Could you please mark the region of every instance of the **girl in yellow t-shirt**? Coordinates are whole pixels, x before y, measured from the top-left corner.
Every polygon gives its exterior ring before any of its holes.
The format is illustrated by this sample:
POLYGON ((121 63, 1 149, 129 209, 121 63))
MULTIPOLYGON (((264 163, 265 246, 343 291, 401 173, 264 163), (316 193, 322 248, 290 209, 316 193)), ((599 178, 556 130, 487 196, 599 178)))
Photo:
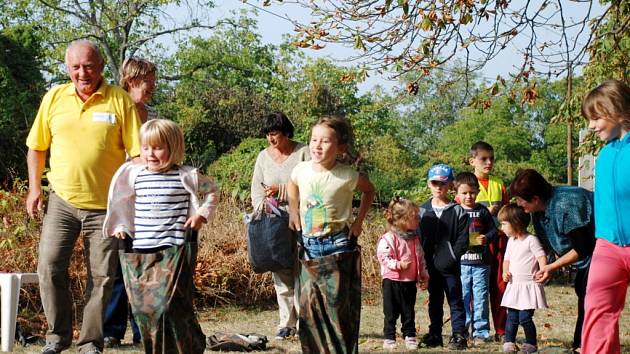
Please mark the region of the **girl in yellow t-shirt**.
POLYGON ((290 218, 289 225, 293 229, 301 232, 306 258, 311 259, 337 253, 354 251, 356 247, 356 239, 361 234, 363 222, 374 197, 374 187, 369 180, 347 165, 338 161, 337 157, 345 153, 351 141, 352 135, 351 126, 346 119, 335 116, 324 116, 313 126, 309 145, 311 160, 299 163, 293 170, 288 185, 288 190, 290 218), (352 199, 355 188, 362 192, 361 201, 357 217, 352 221, 352 199))

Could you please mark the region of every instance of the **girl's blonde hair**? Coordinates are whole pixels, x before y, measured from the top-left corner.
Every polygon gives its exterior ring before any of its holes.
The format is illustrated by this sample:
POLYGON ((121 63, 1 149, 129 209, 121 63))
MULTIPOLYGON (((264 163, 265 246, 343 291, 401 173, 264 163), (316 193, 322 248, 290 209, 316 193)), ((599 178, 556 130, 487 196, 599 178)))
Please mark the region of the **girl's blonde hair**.
POLYGON ((147 60, 134 57, 126 59, 121 67, 120 72, 120 86, 128 92, 131 82, 138 80, 142 80, 152 74, 156 74, 156 66, 151 62, 147 60))
POLYGON ((141 144, 155 145, 159 145, 163 144, 167 146, 169 150, 169 158, 166 166, 159 171, 161 172, 165 172, 169 170, 175 165, 182 165, 184 158, 184 136, 182 130, 177 124, 170 120, 164 119, 154 119, 148 121, 141 126, 139 134, 141 144))
POLYGON ((581 109, 584 117, 589 120, 608 119, 621 124, 625 130, 630 130, 630 88, 623 82, 616 80, 608 80, 589 92, 584 98, 581 109))
POLYGON ((530 222, 530 216, 523 208, 519 206, 515 203, 511 203, 502 207, 499 211, 497 215, 498 220, 502 222, 508 222, 516 232, 521 233, 527 233, 527 228, 530 222))
POLYGON ((385 218, 389 226, 397 229, 401 229, 414 217, 419 213, 419 209, 417 205, 413 202, 407 199, 402 198, 398 197, 394 197, 390 202, 387 208, 384 213, 385 218))

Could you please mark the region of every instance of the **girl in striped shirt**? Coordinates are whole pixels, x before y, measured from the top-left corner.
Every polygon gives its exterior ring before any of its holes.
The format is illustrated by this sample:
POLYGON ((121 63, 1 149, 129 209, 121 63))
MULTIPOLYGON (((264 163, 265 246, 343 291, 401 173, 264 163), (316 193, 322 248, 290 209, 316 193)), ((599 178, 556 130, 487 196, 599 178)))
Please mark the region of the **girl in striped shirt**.
POLYGON ((184 138, 181 130, 172 120, 154 119, 146 122, 140 129, 141 163, 127 162, 115 173, 110 186, 107 215, 104 224, 104 234, 127 240, 131 250, 120 255, 123 268, 124 281, 131 300, 133 312, 140 328, 145 351, 158 354, 169 348, 178 348, 177 353, 201 354, 205 346, 205 338, 197 321, 192 305, 194 264, 197 246, 197 232, 213 215, 218 201, 216 184, 213 180, 200 174, 197 169, 182 164, 184 157, 184 138), (172 296, 168 294, 169 282, 162 276, 167 273, 174 274, 176 289, 172 296), (160 254, 163 261, 156 263, 155 259, 138 254, 160 254), (166 303, 167 308, 158 310, 154 309, 156 303, 166 303), (155 271, 155 267, 169 267, 155 271), (148 290, 157 286, 161 289, 148 290), (180 253, 188 257, 179 257, 180 253))

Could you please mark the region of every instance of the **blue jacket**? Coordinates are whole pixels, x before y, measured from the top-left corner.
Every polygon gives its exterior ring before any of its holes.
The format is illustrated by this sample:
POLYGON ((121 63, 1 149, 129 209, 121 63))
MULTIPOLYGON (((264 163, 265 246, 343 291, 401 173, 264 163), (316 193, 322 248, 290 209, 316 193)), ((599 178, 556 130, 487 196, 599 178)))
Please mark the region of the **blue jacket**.
MULTIPOLYGON (((588 237, 594 241, 594 218, 593 193, 583 188, 570 186, 555 186, 553 190, 551 198, 547 201, 545 211, 532 213, 532 222, 537 236, 549 251, 551 250, 559 256, 562 256, 571 250, 576 248, 568 234, 572 231, 582 227, 586 227, 588 231, 588 237)), ((591 253, 573 264, 575 268, 582 269, 589 266, 592 252, 591 253)))
POLYGON ((596 237, 601 238, 620 246, 630 246, 630 219, 629 215, 630 207, 630 133, 626 133, 623 138, 610 141, 600 152, 595 164, 595 231, 596 237))

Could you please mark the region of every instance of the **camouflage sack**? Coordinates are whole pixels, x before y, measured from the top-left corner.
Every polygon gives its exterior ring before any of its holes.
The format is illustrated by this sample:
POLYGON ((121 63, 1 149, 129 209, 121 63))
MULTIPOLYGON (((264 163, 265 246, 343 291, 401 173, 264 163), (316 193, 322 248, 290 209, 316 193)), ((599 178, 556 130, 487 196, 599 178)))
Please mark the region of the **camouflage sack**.
POLYGON ((194 291, 193 274, 196 260, 197 242, 187 242, 183 245, 170 247, 153 253, 120 252, 120 259, 126 291, 136 321, 140 330, 146 354, 198 354, 203 353, 205 346, 205 337, 198 322, 193 305, 193 295, 194 291))
POLYGON ((301 266, 299 296, 300 307, 299 314, 299 335, 303 353, 358 353, 358 345, 361 303, 361 260, 360 246, 356 251, 340 253, 309 260, 300 260, 301 266))

